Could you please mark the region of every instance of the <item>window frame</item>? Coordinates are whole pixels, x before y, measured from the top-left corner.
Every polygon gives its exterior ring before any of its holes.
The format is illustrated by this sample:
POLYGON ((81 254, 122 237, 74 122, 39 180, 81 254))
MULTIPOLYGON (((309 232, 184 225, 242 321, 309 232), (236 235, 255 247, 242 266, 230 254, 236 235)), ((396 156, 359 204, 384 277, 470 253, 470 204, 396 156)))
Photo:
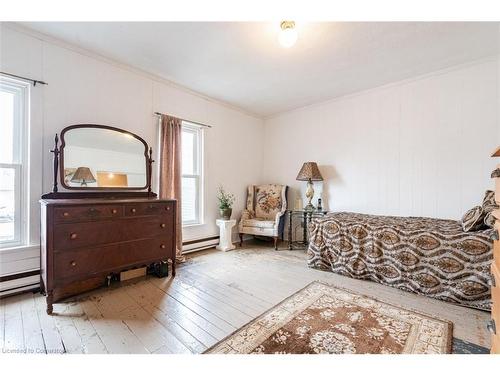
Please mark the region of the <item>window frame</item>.
POLYGON ((29 233, 29 150, 30 88, 31 89, 30 83, 23 81, 0 75, 0 90, 15 93, 15 104, 13 138, 13 159, 11 163, 0 162, 0 167, 7 168, 11 168, 15 170, 14 185, 15 212, 14 219, 14 239, 7 241, 0 241, 0 252, 3 250, 27 245, 29 241, 28 237, 29 233))
MULTIPOLYGON (((186 221, 182 218, 182 227, 186 227, 200 225, 204 225, 203 214, 203 142, 204 134, 203 129, 201 126, 191 123, 188 121, 183 120, 181 125, 182 127, 181 131, 182 133, 186 132, 194 135, 195 143, 193 150, 194 157, 193 158, 193 174, 186 174, 182 173, 182 165, 181 168, 181 185, 184 178, 195 179, 196 192, 195 209, 196 218, 193 220, 186 221)), ((181 206, 183 201, 181 200, 181 206)), ((181 211, 182 213, 182 206, 181 211)))

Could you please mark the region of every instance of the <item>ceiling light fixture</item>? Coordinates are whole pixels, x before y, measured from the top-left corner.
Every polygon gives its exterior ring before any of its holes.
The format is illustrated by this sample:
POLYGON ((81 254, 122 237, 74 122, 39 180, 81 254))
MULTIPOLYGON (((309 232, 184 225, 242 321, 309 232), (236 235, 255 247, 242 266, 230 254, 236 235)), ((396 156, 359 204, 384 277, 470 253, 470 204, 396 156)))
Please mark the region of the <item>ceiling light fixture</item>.
POLYGON ((280 43, 283 47, 288 48, 294 45, 297 40, 298 36, 294 21, 283 21, 280 25, 281 29, 279 34, 279 38, 278 38, 280 43))

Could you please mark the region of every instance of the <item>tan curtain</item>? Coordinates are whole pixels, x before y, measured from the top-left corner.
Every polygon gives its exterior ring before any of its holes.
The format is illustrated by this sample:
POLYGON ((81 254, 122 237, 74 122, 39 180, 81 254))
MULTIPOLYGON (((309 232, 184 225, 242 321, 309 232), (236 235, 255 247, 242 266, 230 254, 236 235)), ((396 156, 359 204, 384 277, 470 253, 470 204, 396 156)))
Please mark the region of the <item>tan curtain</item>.
POLYGON ((176 246, 176 262, 183 262, 185 259, 182 253, 182 229, 181 206, 181 120, 177 118, 166 115, 161 115, 161 122, 160 162, 160 181, 159 194, 161 199, 177 199, 176 219, 177 223, 176 246))

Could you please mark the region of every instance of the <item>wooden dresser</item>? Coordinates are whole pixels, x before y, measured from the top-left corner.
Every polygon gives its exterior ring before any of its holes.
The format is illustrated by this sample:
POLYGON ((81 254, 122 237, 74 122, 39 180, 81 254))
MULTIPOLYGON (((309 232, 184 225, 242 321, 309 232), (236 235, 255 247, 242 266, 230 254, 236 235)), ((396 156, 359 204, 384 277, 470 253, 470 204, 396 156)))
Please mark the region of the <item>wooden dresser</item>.
POLYGON ((64 298, 104 285, 111 276, 125 270, 143 266, 157 265, 165 267, 165 261, 172 264, 172 275, 175 275, 176 200, 162 200, 154 198, 133 198, 131 199, 41 199, 41 281, 42 291, 47 295, 47 313, 52 314, 52 304, 64 298))
MULTIPOLYGON (((496 219, 495 224, 494 241, 493 260, 491 268, 491 282, 492 304, 491 319, 488 325, 488 330, 492 333, 491 344, 491 354, 500 354, 500 242, 499 238, 500 228, 500 209, 494 210, 494 215, 496 219)), ((495 182, 495 201, 500 205, 500 163, 493 173, 493 175, 495 182)), ((500 148, 498 148, 492 156, 495 157, 500 157, 500 148)))

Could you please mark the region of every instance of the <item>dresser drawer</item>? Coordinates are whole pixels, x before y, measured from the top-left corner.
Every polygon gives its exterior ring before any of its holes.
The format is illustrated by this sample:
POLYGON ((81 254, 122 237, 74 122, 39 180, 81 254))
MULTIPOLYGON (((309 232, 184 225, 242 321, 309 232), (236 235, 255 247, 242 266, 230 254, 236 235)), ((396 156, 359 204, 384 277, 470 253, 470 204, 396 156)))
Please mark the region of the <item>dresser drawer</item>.
POLYGON ((59 285, 58 280, 65 280, 82 277, 80 276, 91 277, 97 274, 105 274, 110 273, 114 270, 121 269, 133 266, 144 265, 150 262, 160 259, 166 260, 173 259, 173 245, 171 240, 163 238, 153 238, 103 246, 89 248, 68 252, 61 252, 54 254, 54 271, 57 278, 55 285, 59 285))
MULTIPOLYGON (((493 264, 495 264, 498 270, 499 269, 500 271, 500 241, 493 241, 493 264)), ((499 281, 500 283, 500 280, 498 280, 499 281)))
POLYGON ((500 204, 500 178, 495 178, 495 200, 497 204, 500 204))
POLYGON ((500 343, 500 331, 499 333, 500 325, 500 274, 499 270, 496 265, 497 264, 492 264, 491 269, 492 285, 491 289, 492 303, 491 318, 495 323, 496 330, 496 334, 492 333, 492 352, 493 350, 493 343, 497 339, 497 350, 500 350, 500 346, 498 346, 498 343, 500 343))
POLYGON ((492 298, 495 293, 494 294, 493 289, 496 289, 496 294, 499 299, 497 300, 499 303, 499 307, 500 305, 500 293, 499 295, 500 287, 500 274, 498 266, 494 263, 492 263, 491 268, 491 274, 492 282, 491 280, 492 290, 492 298))
POLYGON ((172 213, 174 209, 174 202, 153 202, 149 203, 140 203, 126 204, 124 208, 125 216, 131 217, 136 216, 142 216, 159 215, 172 213))
POLYGON ((58 251, 96 245, 156 237, 161 236, 164 240, 172 238, 173 219, 173 215, 164 215, 162 216, 157 216, 116 220, 94 221, 78 223, 65 223, 54 226, 54 251, 58 251))
POLYGON ((494 176, 499 176, 494 178, 495 184, 495 201, 499 204, 500 204, 500 166, 499 164, 493 173, 494 176))
POLYGON ((500 274, 496 264, 492 264, 491 269, 492 284, 491 289, 491 293, 493 306, 492 311, 492 317, 498 322, 500 322, 500 274))
POLYGON ((496 335, 492 336, 491 352, 489 353, 494 354, 500 354, 500 337, 499 335, 496 335))
POLYGON ((122 217, 124 213, 123 205, 96 205, 94 206, 79 206, 59 207, 54 209, 54 219, 56 223, 65 222, 96 220, 117 217, 122 217))

